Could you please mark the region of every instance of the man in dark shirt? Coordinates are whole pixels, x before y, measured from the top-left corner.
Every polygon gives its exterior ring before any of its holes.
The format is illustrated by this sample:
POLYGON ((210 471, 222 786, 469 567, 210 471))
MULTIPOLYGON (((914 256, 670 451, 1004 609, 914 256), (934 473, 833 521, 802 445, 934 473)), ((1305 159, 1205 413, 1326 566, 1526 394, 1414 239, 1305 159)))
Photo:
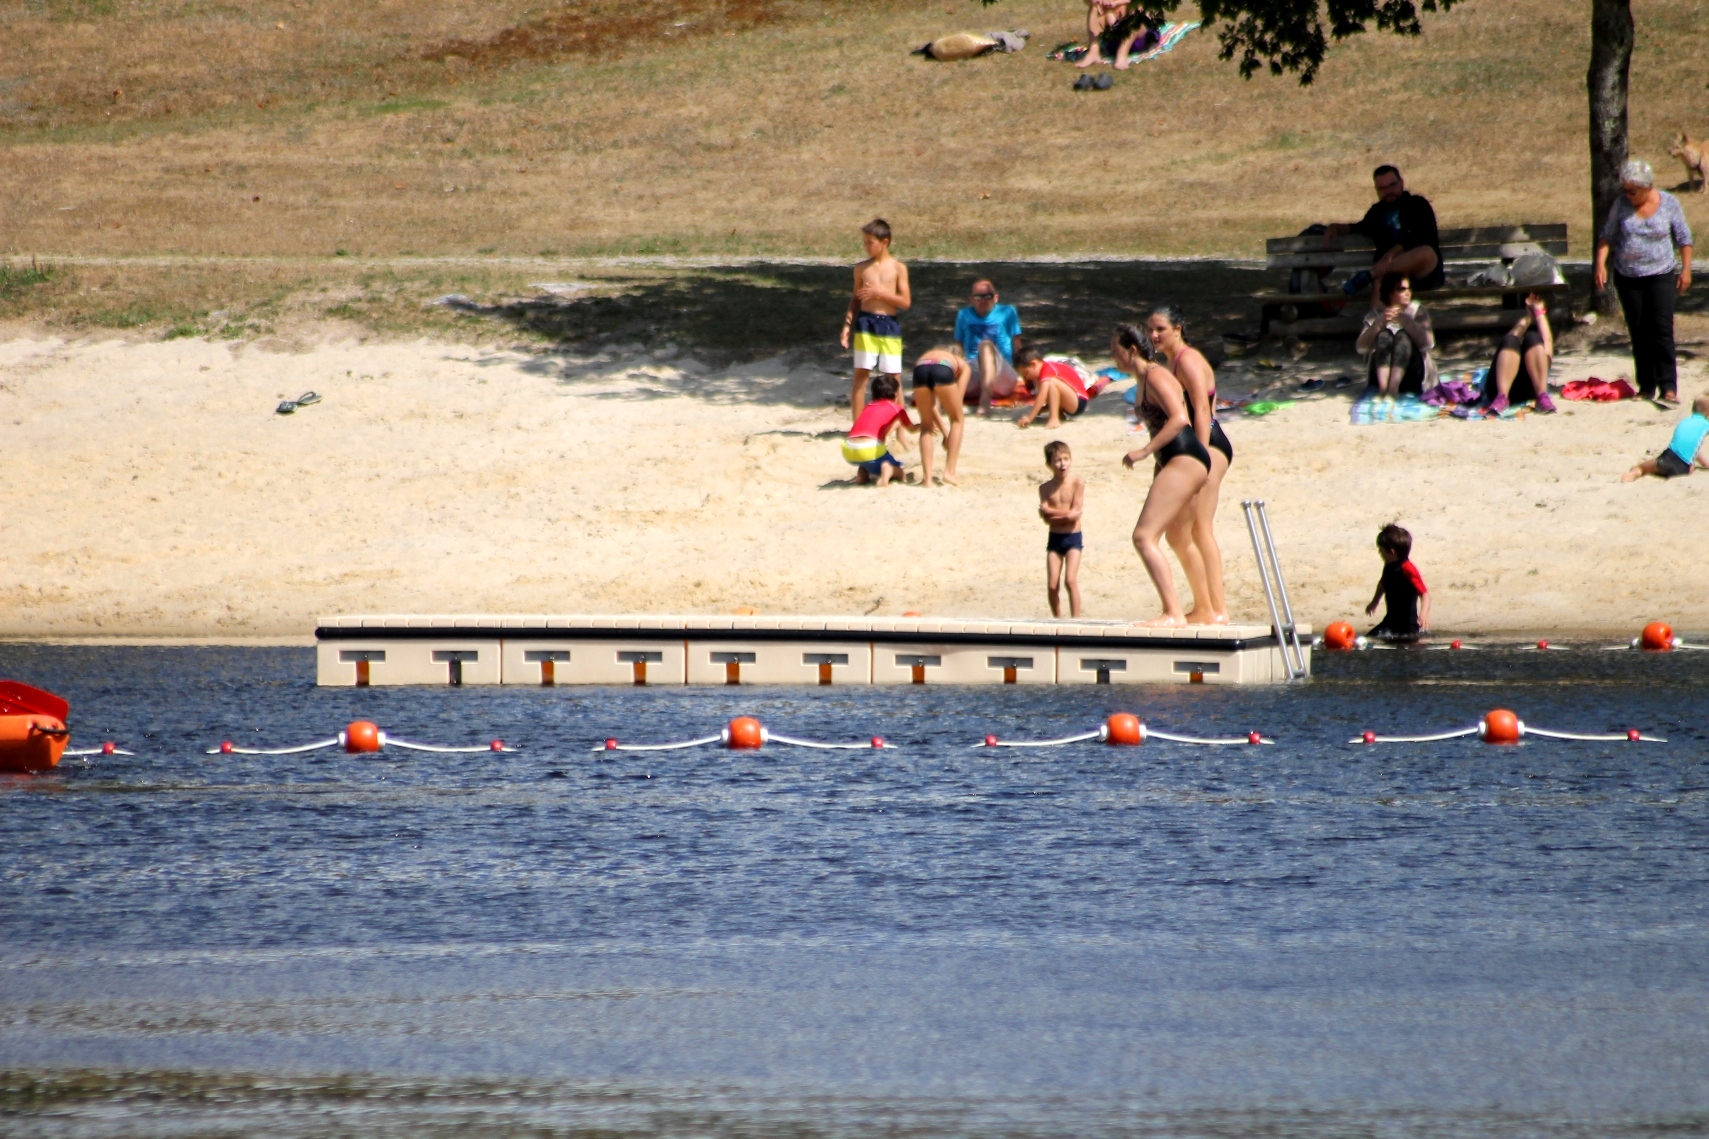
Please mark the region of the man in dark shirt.
POLYGON ((1337 223, 1326 227, 1325 246, 1346 233, 1357 233, 1368 237, 1375 245, 1375 262, 1370 272, 1372 287, 1379 285, 1387 273, 1401 273, 1409 278, 1415 293, 1439 287, 1445 282, 1435 213, 1426 198, 1407 192, 1400 172, 1393 165, 1382 165, 1375 170, 1373 177, 1379 199, 1357 224, 1337 223))

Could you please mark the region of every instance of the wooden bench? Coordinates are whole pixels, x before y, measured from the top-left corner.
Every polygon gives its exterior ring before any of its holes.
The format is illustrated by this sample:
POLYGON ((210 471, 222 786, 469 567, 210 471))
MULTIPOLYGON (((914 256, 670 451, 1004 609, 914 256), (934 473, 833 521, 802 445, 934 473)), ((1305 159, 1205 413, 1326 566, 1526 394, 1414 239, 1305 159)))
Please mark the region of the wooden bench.
MULTIPOLYGON (((1453 277, 1467 277, 1474 266, 1493 269, 1505 266, 1524 253, 1543 252, 1559 258, 1568 252, 1567 225, 1563 223, 1525 224, 1439 230, 1441 258, 1450 283, 1415 295, 1429 310, 1435 331, 1505 331, 1517 318, 1524 293, 1537 292, 1547 297, 1552 321, 1558 326, 1571 321, 1571 291, 1566 283, 1530 287, 1453 285, 1453 277), (1500 300, 1500 310, 1462 306, 1444 307, 1444 302, 1500 300)), ((1254 296, 1265 306, 1261 332, 1282 336, 1357 336, 1370 305, 1370 289, 1348 296, 1333 278, 1369 269, 1376 253, 1372 242, 1361 234, 1347 234, 1331 240, 1326 247, 1322 234, 1267 239, 1267 268, 1275 271, 1335 269, 1325 293, 1263 292, 1254 296), (1338 315, 1300 316, 1300 308, 1327 303, 1345 303, 1338 315)))

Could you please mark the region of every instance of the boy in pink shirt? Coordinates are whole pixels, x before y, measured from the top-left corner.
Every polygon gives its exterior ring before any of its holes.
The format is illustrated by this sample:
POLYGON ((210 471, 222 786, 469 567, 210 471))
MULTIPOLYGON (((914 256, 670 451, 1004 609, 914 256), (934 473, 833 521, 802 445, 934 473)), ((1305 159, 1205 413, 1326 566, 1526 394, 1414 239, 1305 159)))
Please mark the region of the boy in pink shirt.
POLYGON ((898 396, 899 386, 896 376, 881 374, 872 380, 873 399, 861 410, 843 443, 843 456, 858 468, 856 482, 865 485, 876 479, 878 486, 887 486, 893 475, 904 471, 904 465, 892 456, 886 441, 900 429, 918 432, 919 428, 909 417, 898 396))

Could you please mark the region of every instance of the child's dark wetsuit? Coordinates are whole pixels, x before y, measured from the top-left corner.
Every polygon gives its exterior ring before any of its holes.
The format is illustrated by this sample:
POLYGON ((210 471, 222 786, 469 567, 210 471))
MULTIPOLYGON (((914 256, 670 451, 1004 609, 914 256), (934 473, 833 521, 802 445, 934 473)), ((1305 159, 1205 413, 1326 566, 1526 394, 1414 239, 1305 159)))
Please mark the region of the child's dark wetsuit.
POLYGON ((1407 561, 1386 563, 1380 580, 1386 608, 1384 620, 1369 632, 1369 637, 1394 641, 1415 641, 1421 633, 1417 610, 1419 600, 1428 590, 1415 566, 1407 561))
MULTIPOLYGON (((1166 444, 1154 453, 1156 469, 1161 470, 1163 466, 1177 456, 1188 455, 1203 464, 1208 472, 1212 466, 1208 452, 1200 442, 1189 423, 1166 444)), ((1149 401, 1150 388, 1148 378, 1141 377, 1142 388, 1140 397, 1136 402, 1136 409, 1151 436, 1155 438, 1168 422, 1168 414, 1163 408, 1149 401)))

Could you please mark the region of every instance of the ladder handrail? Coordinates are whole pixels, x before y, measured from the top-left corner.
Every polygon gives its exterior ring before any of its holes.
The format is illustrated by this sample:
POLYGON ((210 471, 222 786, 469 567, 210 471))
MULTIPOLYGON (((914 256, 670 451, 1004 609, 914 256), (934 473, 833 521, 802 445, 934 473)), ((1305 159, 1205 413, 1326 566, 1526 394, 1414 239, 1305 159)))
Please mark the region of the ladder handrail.
POLYGON ((1242 500, 1242 506, 1279 648, 1290 680, 1305 679, 1309 674, 1309 666, 1298 633, 1268 518, 1265 500, 1242 500), (1275 578, 1274 588, 1271 579, 1272 572, 1275 578))

